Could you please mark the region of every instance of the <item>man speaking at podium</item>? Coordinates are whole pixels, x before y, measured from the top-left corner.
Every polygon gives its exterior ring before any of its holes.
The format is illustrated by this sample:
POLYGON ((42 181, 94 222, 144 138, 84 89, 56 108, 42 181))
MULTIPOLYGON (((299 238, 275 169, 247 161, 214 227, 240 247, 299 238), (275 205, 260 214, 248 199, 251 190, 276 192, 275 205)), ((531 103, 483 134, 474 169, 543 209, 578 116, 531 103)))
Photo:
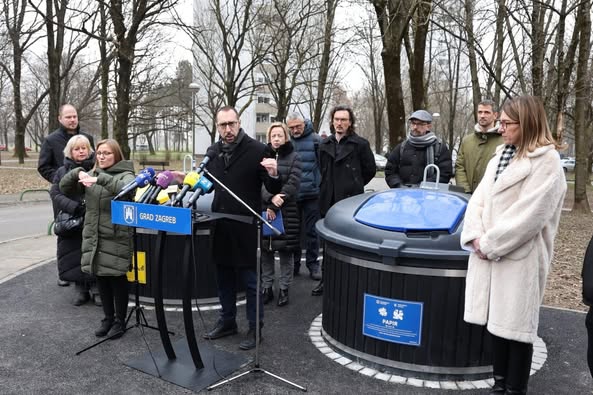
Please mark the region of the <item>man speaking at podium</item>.
MULTIPOLYGON (((256 272, 257 258, 257 227, 254 221, 248 223, 227 219, 216 220, 213 231, 213 258, 217 268, 217 282, 219 299, 222 306, 219 319, 215 327, 202 337, 209 339, 215 339, 238 333, 236 321, 236 299, 237 281, 244 283, 246 290, 246 312, 249 328, 246 338, 238 346, 245 351, 256 346, 256 295, 257 277, 256 272)), ((217 129, 220 135, 220 140, 208 149, 207 154, 210 158, 207 170, 231 190, 257 213, 261 213, 261 188, 263 183, 271 193, 280 192, 281 182, 277 175, 276 160, 267 157, 268 147, 248 136, 241 127, 238 112, 232 107, 224 107, 218 111, 216 118, 217 129)), ((215 182, 215 194, 212 204, 212 211, 217 212, 254 218, 253 215, 222 187, 215 182)), ((260 298, 260 322, 263 326, 263 306, 260 298)))

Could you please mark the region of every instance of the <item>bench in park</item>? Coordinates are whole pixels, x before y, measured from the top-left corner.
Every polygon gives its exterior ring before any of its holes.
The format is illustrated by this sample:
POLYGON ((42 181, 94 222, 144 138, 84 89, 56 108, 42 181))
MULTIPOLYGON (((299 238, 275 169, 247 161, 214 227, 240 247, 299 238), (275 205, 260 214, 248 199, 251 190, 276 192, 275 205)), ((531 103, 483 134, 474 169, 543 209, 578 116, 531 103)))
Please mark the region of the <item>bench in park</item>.
POLYGON ((146 167, 147 166, 161 166, 163 171, 165 168, 169 166, 170 162, 167 160, 140 160, 139 162, 140 166, 146 167))

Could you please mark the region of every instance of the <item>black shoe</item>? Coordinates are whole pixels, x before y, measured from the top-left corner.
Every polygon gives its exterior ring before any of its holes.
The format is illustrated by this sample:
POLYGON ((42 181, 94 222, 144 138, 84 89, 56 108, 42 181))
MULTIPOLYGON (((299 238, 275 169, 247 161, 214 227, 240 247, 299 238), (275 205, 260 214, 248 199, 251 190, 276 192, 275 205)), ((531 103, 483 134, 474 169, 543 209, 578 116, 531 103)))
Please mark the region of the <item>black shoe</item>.
POLYGON ((277 306, 284 306, 288 304, 289 300, 288 293, 288 289, 280 289, 279 296, 277 304, 277 306))
POLYGON ((496 376, 495 374, 494 379, 494 385, 490 390, 489 394, 491 395, 498 394, 505 394, 506 390, 505 377, 501 376, 496 376))
POLYGON ((323 280, 321 280, 317 286, 312 290, 311 295, 314 296, 319 296, 323 295, 323 280))
POLYGON ((105 318, 101 321, 101 325, 100 328, 95 331, 95 335, 98 337, 105 337, 113 325, 114 321, 112 318, 105 318))
MULTIPOLYGON (((244 340, 239 344, 239 348, 242 350, 250 350, 256 347, 256 333, 255 329, 250 328, 246 335, 244 340)), ((260 343, 261 343, 263 339, 261 329, 260 330, 260 339, 259 337, 260 343)))
POLYGON ((236 322, 234 321, 226 323, 220 320, 219 319, 216 326, 212 330, 208 332, 203 334, 203 338, 212 340, 232 335, 236 334, 238 332, 236 322))
POLYGON ((113 340, 122 337, 125 331, 125 321, 123 321, 119 319, 115 319, 111 328, 107 334, 108 337, 113 340))
POLYGON ((58 286, 65 287, 70 285, 70 282, 66 281, 64 281, 58 278, 57 283, 58 286))
POLYGON ((90 295, 88 291, 81 291, 79 292, 78 292, 76 297, 73 303, 75 307, 76 306, 80 306, 86 303, 91 299, 90 295))
POLYGON ((267 287, 263 289, 262 296, 262 300, 264 305, 267 304, 274 299, 274 296, 272 287, 267 287))

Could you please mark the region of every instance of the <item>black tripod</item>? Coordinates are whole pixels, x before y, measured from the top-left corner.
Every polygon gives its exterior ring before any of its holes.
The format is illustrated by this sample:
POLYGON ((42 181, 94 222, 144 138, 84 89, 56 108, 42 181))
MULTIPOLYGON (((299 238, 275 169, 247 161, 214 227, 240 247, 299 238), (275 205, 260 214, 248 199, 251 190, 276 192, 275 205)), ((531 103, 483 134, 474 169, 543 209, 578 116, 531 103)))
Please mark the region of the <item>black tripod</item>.
POLYGON ((257 232, 256 275, 257 282, 256 287, 256 332, 255 355, 254 367, 247 371, 208 387, 206 389, 211 390, 251 373, 263 373, 282 381, 305 392, 307 389, 290 381, 268 371, 260 367, 259 355, 260 341, 260 303, 261 263, 261 240, 262 222, 271 229, 275 234, 279 235, 281 233, 267 221, 227 187, 215 177, 206 169, 203 171, 213 180, 230 194, 237 201, 250 211, 257 219, 257 232))
MULTIPOLYGON (((136 228, 133 226, 133 248, 135 260, 133 269, 134 275, 134 284, 135 302, 133 307, 129 312, 125 322, 125 332, 132 328, 140 328, 143 339, 150 353, 150 348, 144 336, 144 327, 156 330, 159 328, 149 325, 144 313, 144 308, 140 304, 139 288, 138 265, 139 264, 138 259, 137 236, 136 228), (127 326, 134 312, 136 318, 135 323, 131 326, 127 326)), ((93 348, 118 335, 118 333, 109 337, 107 337, 75 353, 75 355, 79 355, 84 352, 93 348)))

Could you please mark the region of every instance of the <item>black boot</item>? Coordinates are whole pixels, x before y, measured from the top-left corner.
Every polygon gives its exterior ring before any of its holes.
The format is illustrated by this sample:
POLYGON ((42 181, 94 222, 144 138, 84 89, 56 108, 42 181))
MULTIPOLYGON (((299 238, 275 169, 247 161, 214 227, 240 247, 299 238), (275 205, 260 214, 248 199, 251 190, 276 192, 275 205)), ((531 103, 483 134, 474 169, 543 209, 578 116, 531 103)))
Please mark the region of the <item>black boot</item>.
POLYGON ((321 280, 316 287, 312 290, 311 295, 315 296, 319 296, 323 295, 323 280, 321 280))
POLYGON ((235 321, 226 322, 219 320, 216 325, 212 330, 208 332, 203 334, 203 338, 212 340, 236 334, 238 330, 237 329, 237 325, 235 321))
POLYGON ((506 379, 506 394, 513 395, 521 395, 527 393, 528 384, 531 367, 533 349, 533 345, 529 343, 525 343, 514 341, 509 341, 509 362, 508 371, 506 379))
POLYGON ((488 394, 504 394, 506 390, 506 378, 508 369, 509 347, 509 340, 498 337, 499 336, 492 335, 493 353, 493 371, 494 385, 488 394))
POLYGON ((288 293, 288 289, 280 289, 279 296, 277 304, 277 306, 284 306, 288 304, 289 300, 288 293))
MULTIPOLYGON (((256 347, 256 332, 255 328, 250 328, 246 335, 244 340, 239 344, 239 348, 242 350, 250 350, 256 347)), ((260 343, 261 343, 263 339, 261 327, 260 329, 260 335, 259 339, 260 343)))
POLYGON ((494 378, 494 385, 491 389, 489 393, 490 395, 501 394, 499 395, 505 394, 506 390, 506 386, 505 377, 495 375, 494 378))
POLYGON ((125 331, 125 321, 117 318, 114 321, 112 326, 107 335, 111 340, 117 339, 123 336, 123 335, 125 331))
POLYGON ((98 337, 103 337, 107 335, 113 324, 114 320, 113 318, 105 318, 101 321, 101 325, 100 328, 95 331, 95 335, 98 337))
POLYGON ((84 290, 77 290, 77 293, 73 303, 74 306, 80 306, 86 303, 90 300, 90 296, 88 291, 84 290))
POLYGON ((274 295, 272 287, 267 287, 263 289, 262 296, 262 301, 264 305, 267 304, 274 299, 274 295))

